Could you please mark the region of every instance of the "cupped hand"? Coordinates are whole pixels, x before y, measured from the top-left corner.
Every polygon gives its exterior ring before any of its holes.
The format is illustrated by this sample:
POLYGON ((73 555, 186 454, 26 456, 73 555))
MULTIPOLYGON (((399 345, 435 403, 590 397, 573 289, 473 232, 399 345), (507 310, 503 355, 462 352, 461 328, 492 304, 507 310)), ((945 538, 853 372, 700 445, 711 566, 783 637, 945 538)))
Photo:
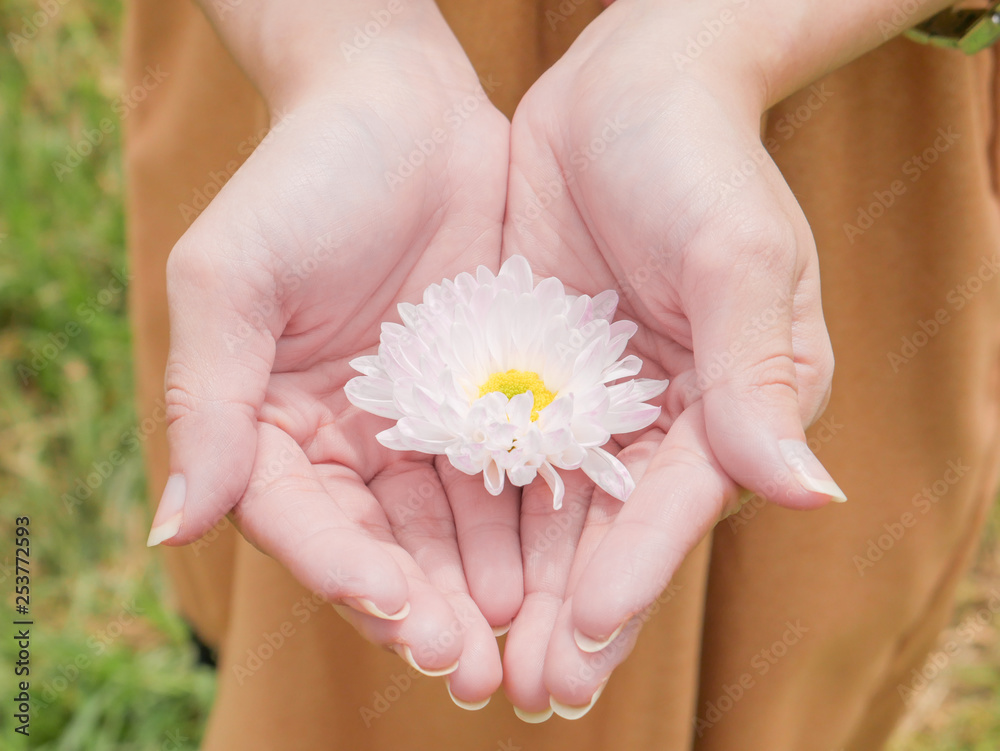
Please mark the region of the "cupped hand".
POLYGON ((563 511, 552 512, 541 489, 526 488, 521 509, 525 599, 504 649, 505 690, 524 716, 543 719, 550 705, 569 718, 583 712, 633 645, 643 613, 665 587, 685 556, 736 501, 739 485, 785 507, 813 508, 844 496, 808 447, 803 429, 819 416, 828 398, 834 362, 822 313, 816 247, 808 225, 790 189, 761 145, 759 129, 768 83, 726 56, 724 39, 697 60, 684 56, 686 42, 702 28, 701 6, 619 0, 590 25, 567 53, 524 97, 513 119, 504 255, 525 254, 538 276, 558 276, 577 293, 619 290, 619 315, 640 324, 630 347, 646 363, 643 376, 671 379, 659 422, 641 435, 619 436, 618 457, 631 469, 639 485, 624 505, 576 477, 563 511), (556 544, 545 544, 551 529, 563 530, 556 544))
POLYGON ((456 41, 439 18, 417 38, 393 43, 391 28, 345 72, 336 73, 274 115, 271 133, 176 245, 168 262, 171 345, 166 377, 171 475, 150 539, 178 546, 195 540, 228 513, 251 543, 286 566, 304 585, 328 598, 366 638, 393 649, 426 673, 450 673, 450 691, 462 702, 484 701, 500 684, 500 658, 491 627, 507 626, 519 608, 522 592, 516 493, 488 497, 480 479, 465 477, 434 457, 388 451, 374 439, 388 423, 349 404, 342 388, 355 374, 348 362, 376 347, 382 320, 398 320, 396 304, 417 299, 427 285, 481 265, 498 268, 508 160, 509 122, 492 107, 456 41))

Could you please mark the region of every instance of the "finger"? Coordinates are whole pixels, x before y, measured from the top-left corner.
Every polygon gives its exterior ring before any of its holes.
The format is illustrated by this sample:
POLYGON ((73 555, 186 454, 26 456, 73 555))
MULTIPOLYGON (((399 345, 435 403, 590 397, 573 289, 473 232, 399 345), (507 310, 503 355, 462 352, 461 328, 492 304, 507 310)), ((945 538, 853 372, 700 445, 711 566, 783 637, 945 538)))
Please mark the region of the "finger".
POLYGON ((282 326, 278 306, 267 294, 274 281, 255 263, 227 264, 227 253, 181 240, 169 256, 167 273, 170 320, 170 348, 165 380, 170 458, 170 476, 155 516, 147 544, 185 544, 198 538, 230 511, 244 491, 251 471, 256 445, 256 416, 263 401, 274 357, 276 337, 282 326))
POLYGON ((303 584, 338 606, 338 611, 369 641, 392 649, 415 668, 429 675, 441 675, 455 670, 459 650, 444 647, 418 663, 413 655, 413 645, 421 646, 436 641, 445 626, 455 621, 455 613, 442 595, 425 578, 411 558, 395 544, 379 504, 357 476, 341 467, 322 466, 318 474, 293 440, 274 425, 262 424, 254 471, 245 496, 232 511, 235 524, 251 543, 280 562, 303 584))
POLYGON ((557 617, 546 653, 545 670, 545 683, 550 692, 550 705, 554 713, 565 719, 579 719, 588 713, 599 699, 613 672, 631 653, 637 641, 643 622, 639 616, 630 619, 607 647, 597 652, 582 652, 573 636, 573 620, 574 600, 571 596, 563 605, 557 617))
POLYGON ((846 497, 806 444, 802 415, 815 410, 815 404, 801 404, 800 372, 821 373, 830 359, 827 340, 818 340, 822 321, 818 298, 818 269, 812 249, 801 250, 791 222, 783 219, 749 222, 725 238, 729 244, 739 242, 746 260, 740 264, 707 262, 701 275, 692 285, 685 304, 691 319, 696 368, 703 393, 708 437, 713 450, 726 472, 743 486, 779 504, 802 508, 814 507, 846 497), (797 351, 792 322, 804 315, 814 318, 801 332, 815 345, 812 351, 797 351), (729 290, 726 295, 708 294, 717 289, 729 290))
POLYGON ((437 631, 421 641, 410 643, 413 657, 419 665, 441 664, 441 653, 457 656, 458 666, 449 676, 451 695, 465 708, 482 706, 500 685, 502 674, 499 651, 490 626, 469 595, 458 546, 454 521, 444 490, 433 464, 427 461, 399 461, 375 477, 369 485, 382 507, 393 535, 429 582, 449 603, 453 615, 447 622, 440 623, 437 631))
POLYGON ((594 484, 581 471, 563 473, 565 492, 562 509, 553 510, 552 492, 544 482, 537 480, 523 490, 521 505, 521 537, 525 595, 524 600, 507 636, 504 653, 504 690, 519 717, 528 722, 541 722, 551 716, 549 694, 543 679, 543 669, 547 645, 565 594, 577 542, 582 530, 594 484))
MULTIPOLYGON (((638 628, 630 628, 634 618, 611 634, 605 642, 597 643, 574 629, 572 617, 573 595, 594 554, 613 526, 624 504, 598 487, 591 487, 592 494, 582 532, 576 546, 567 585, 566 597, 554 622, 544 656, 543 682, 550 697, 550 708, 563 719, 578 719, 587 714, 597 701, 613 669, 624 660, 634 646, 638 628)), ((608 448, 627 466, 633 477, 638 478, 663 438, 662 430, 651 430, 624 450, 608 448)))
POLYGON ((453 515, 462 562, 470 594, 491 627, 499 630, 508 628, 521 606, 524 592, 519 529, 519 510, 520 492, 508 483, 499 496, 493 496, 486 490, 480 475, 470 476, 455 469, 446 458, 438 457, 435 463, 444 486, 453 515))
POLYGON ((325 476, 320 476, 292 438, 275 426, 263 422, 258 430, 259 441, 251 479, 245 494, 233 510, 232 517, 242 534, 261 551, 279 561, 305 586, 329 600, 343 603, 385 619, 402 618, 411 608, 408 577, 390 551, 392 538, 377 502, 359 478, 344 467, 324 467, 325 476), (375 536, 378 529, 384 530, 380 538, 375 536))
MULTIPOLYGON (((599 488, 595 488, 582 534, 577 547, 570 575, 566 601, 560 610, 546 650, 544 680, 550 696, 550 705, 554 712, 565 719, 578 719, 588 713, 596 703, 612 672, 630 653, 636 640, 640 625, 639 618, 633 617, 616 627, 605 639, 594 640, 574 627, 573 614, 573 594, 578 591, 582 577, 605 538, 614 527, 617 517, 624 507, 622 502, 613 498, 599 488)), ((651 458, 661 444, 664 434, 659 430, 651 430, 616 455, 636 479, 641 478, 651 458)))
POLYGON ((477 710, 486 706, 502 682, 502 663, 497 640, 492 629, 470 596, 462 593, 455 593, 448 598, 456 616, 456 622, 463 630, 462 650, 458 669, 446 679, 449 695, 455 704, 466 710, 477 710))
MULTIPOLYGON (((589 559, 572 592, 573 606, 570 636, 575 639, 580 653, 596 653, 616 641, 625 623, 645 610, 663 591, 685 557, 714 526, 727 500, 737 491, 713 457, 703 427, 702 405, 697 403, 679 417, 658 448, 651 439, 636 441, 619 455, 637 478, 637 487, 618 512, 611 527, 589 559)), ((565 682, 558 681, 559 670, 574 675, 578 665, 555 662, 546 666, 547 685, 557 699, 568 704, 579 703, 585 696, 565 682)))
POLYGON ((834 355, 822 308, 818 274, 809 274, 801 280, 797 299, 798 307, 793 317, 792 329, 793 349, 796 354, 795 365, 800 404, 800 420, 805 427, 809 427, 821 416, 830 400, 832 380, 834 369, 834 355))
POLYGON ((458 670, 461 650, 460 645, 442 643, 442 624, 455 621, 455 614, 451 606, 432 584, 419 576, 409 578, 410 601, 412 605, 404 611, 405 618, 397 620, 389 620, 369 614, 347 604, 334 604, 335 610, 367 640, 392 651, 420 673, 432 677, 451 676, 458 670), (426 646, 434 645, 433 654, 426 646), (421 653, 419 661, 416 656, 421 653))

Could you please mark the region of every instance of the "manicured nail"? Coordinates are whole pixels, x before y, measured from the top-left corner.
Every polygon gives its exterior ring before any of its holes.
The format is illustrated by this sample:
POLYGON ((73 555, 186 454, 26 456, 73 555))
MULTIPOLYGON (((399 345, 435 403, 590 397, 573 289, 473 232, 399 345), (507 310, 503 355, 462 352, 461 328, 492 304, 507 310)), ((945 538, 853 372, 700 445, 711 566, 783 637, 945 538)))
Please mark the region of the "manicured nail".
POLYGON ((414 659, 410 647, 404 644, 397 644, 392 646, 399 656, 403 659, 415 669, 427 676, 432 677, 439 677, 448 675, 456 671, 459 665, 458 660, 452 665, 442 669, 435 670, 424 668, 417 664, 414 659))
POLYGON ((509 623, 504 626, 492 627, 492 631, 495 637, 499 638, 507 633, 511 627, 511 623, 509 623))
POLYGON ((391 621, 399 621, 406 617, 410 611, 410 603, 407 601, 399 611, 393 614, 387 614, 376 605, 370 599, 357 597, 358 598, 344 598, 344 601, 356 604, 360 609, 369 614, 381 619, 391 621))
POLYGON ((800 484, 807 490, 829 496, 831 501, 843 503, 847 500, 846 496, 813 453, 805 443, 797 440, 786 439, 778 442, 779 449, 787 465, 800 484))
POLYGON ((450 680, 446 678, 445 680, 449 695, 453 702, 460 708, 470 711, 476 711, 484 708, 489 704, 491 697, 488 697, 484 700, 474 703, 461 700, 455 697, 450 688, 450 680))
POLYGON ((155 546, 175 536, 179 530, 182 520, 186 489, 185 477, 179 473, 169 477, 159 503, 146 544, 149 548, 155 546))
POLYGON ((623 623, 613 631, 611 635, 604 640, 596 640, 585 635, 577 629, 574 629, 574 638, 580 650, 589 653, 595 653, 601 651, 614 641, 621 632, 625 624, 623 623))
POLYGON ((550 707, 549 709, 534 713, 524 711, 515 706, 513 707, 514 711, 517 717, 526 723, 533 724, 539 724, 548 720, 553 715, 553 711, 550 707))
POLYGON ((550 705, 555 714, 567 720, 574 720, 579 719, 586 715, 594 706, 606 687, 608 680, 606 679, 598 688, 587 705, 580 707, 576 707, 562 704, 553 697, 550 697, 550 705))

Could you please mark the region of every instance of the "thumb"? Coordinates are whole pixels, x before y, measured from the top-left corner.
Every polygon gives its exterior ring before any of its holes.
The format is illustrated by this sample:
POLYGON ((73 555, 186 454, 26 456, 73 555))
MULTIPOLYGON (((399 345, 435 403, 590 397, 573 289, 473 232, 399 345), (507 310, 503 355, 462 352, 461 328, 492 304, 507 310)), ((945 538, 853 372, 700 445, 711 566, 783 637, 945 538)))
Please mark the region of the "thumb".
POLYGON ((183 545, 200 537, 231 510, 244 493, 252 469, 257 443, 257 415, 264 399, 275 354, 275 331, 279 331, 279 304, 260 290, 273 290, 275 286, 262 264, 233 263, 227 253, 207 253, 205 246, 177 245, 168 259, 167 278, 171 341, 165 378, 170 472, 146 545, 183 545))
POLYGON ((833 368, 833 356, 821 309, 817 261, 813 255, 803 264, 797 264, 794 241, 782 248, 780 240, 767 248, 749 248, 747 264, 733 264, 714 275, 707 288, 727 290, 729 294, 694 295, 690 309, 697 381, 704 400, 707 436, 713 451, 726 473, 742 486, 779 505, 811 509, 831 501, 846 501, 846 496, 813 453, 807 442, 803 425, 813 420, 826 402, 833 368))

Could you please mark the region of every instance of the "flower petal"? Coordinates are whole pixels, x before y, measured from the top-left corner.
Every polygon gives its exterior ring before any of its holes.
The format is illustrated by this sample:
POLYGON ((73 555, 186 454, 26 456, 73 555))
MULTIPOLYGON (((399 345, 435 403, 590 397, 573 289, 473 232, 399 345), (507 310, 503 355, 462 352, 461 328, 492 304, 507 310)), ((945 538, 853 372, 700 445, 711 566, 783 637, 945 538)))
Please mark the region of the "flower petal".
POLYGON ((398 419, 404 415, 394 403, 392 384, 386 379, 367 376, 359 376, 348 381, 344 388, 345 394, 350 402, 355 406, 372 414, 393 419, 398 419))
POLYGON ((510 280, 513 285, 511 289, 520 293, 531 293, 534 287, 534 281, 532 272, 528 262, 522 255, 513 255, 505 261, 500 270, 499 276, 510 280))
POLYGON ((497 496, 502 492, 504 484, 505 474, 499 467, 495 460, 491 459, 486 465, 483 470, 484 482, 486 488, 491 495, 497 496))
POLYGON ((630 355, 606 369, 602 375, 603 382, 607 382, 636 375, 641 370, 642 362, 637 356, 630 355))
POLYGON ((669 384, 669 380, 645 379, 635 379, 607 387, 607 391, 611 400, 612 410, 616 405, 628 402, 644 402, 662 393, 669 384))
POLYGON ((512 484, 519 487, 523 487, 531 483, 537 475, 538 469, 539 468, 525 464, 522 464, 508 469, 507 474, 512 484))
POLYGON ((356 358, 350 361, 349 365, 355 370, 365 375, 376 377, 383 376, 384 372, 382 367, 380 358, 375 354, 370 356, 364 356, 356 358))
POLYGON ((605 290, 593 297, 592 307, 595 318, 599 318, 610 322, 616 312, 619 300, 618 294, 613 290, 605 290))
POLYGON ((560 474, 547 462, 538 467, 538 474, 546 483, 552 491, 553 495, 553 509, 557 510, 561 509, 565 493, 565 487, 564 482, 560 474))
POLYGON ((523 426, 530 422, 531 413, 534 406, 534 393, 529 391, 516 395, 508 401, 506 409, 506 415, 509 422, 514 425, 523 426))
POLYGON ((661 411, 660 407, 640 404, 631 409, 621 412, 609 410, 604 418, 603 425, 611 434, 618 434, 634 432, 650 425, 656 420, 661 411))
POLYGON ((586 475, 611 496, 622 501, 626 500, 635 487, 634 481, 627 469, 617 458, 600 448, 591 448, 581 466, 586 475))

